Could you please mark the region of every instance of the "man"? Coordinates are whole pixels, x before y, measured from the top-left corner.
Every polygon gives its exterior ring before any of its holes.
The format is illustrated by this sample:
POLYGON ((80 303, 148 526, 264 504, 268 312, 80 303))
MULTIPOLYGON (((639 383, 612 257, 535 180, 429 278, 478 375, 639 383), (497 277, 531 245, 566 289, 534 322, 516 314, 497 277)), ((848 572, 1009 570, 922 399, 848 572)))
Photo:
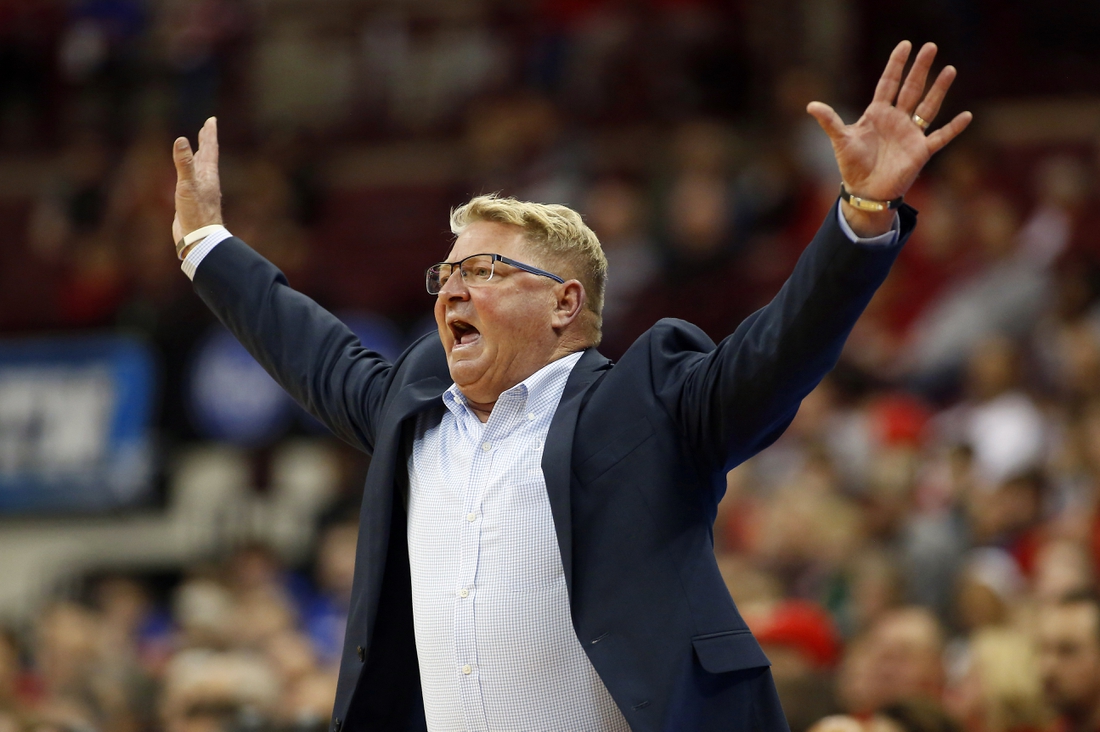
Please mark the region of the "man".
POLYGON ((945 682, 943 660, 945 640, 942 627, 934 615, 925 608, 914 605, 887 610, 862 637, 850 644, 838 680, 839 692, 847 711, 856 715, 868 715, 896 702, 912 698, 938 699, 942 696, 945 682))
POLYGON ((1045 606, 1040 612, 1038 622, 1039 664, 1044 693, 1048 702, 1060 715, 1061 729, 1065 732, 1100 732, 1100 599, 1092 592, 1073 592, 1057 602, 1045 606))
POLYGON ((814 102, 807 109, 830 135, 849 196, 837 206, 777 297, 717 347, 696 328, 680 321, 661 321, 613 365, 597 352, 606 263, 595 236, 570 209, 481 196, 452 213, 453 247, 447 260, 427 270, 427 290, 436 296, 438 334, 419 340, 391 364, 363 348, 336 319, 288 287, 280 272, 221 228, 215 121, 205 124, 194 156, 185 138, 177 139, 177 251, 200 296, 281 384, 336 434, 374 456, 364 492, 353 594, 332 730, 786 730, 765 657, 738 613, 715 565, 711 528, 728 470, 772 442, 791 420, 801 399, 835 363, 845 338, 915 224, 914 212, 899 203, 928 158, 967 126, 968 112, 925 136, 956 73, 948 66, 924 94, 936 46, 924 46, 902 84, 910 43, 895 48, 865 116, 849 127, 826 105, 814 102))

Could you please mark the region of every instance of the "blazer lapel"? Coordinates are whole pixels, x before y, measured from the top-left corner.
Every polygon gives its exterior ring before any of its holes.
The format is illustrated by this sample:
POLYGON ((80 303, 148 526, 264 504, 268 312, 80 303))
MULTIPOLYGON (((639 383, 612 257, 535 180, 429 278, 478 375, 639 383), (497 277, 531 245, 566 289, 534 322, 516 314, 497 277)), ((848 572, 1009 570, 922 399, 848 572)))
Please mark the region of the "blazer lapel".
MULTIPOLYGON (((368 601, 366 628, 373 629, 378 607, 393 523, 394 497, 407 504, 408 480, 405 462, 411 445, 413 417, 437 405, 445 408, 440 397, 449 385, 438 377, 429 377, 400 388, 386 411, 382 424, 387 428, 377 436, 371 470, 368 475, 360 516, 360 545, 356 563, 357 582, 362 575, 362 594, 368 601)), ((372 639, 368 634, 367 647, 372 639)))
POLYGON ((610 361, 592 347, 585 352, 572 370, 548 432, 541 463, 555 526, 568 592, 572 596, 572 559, 571 500, 570 496, 572 447, 576 423, 588 389, 610 365, 610 361))
POLYGON ((437 377, 428 377, 405 386, 400 390, 389 408, 384 423, 397 428, 379 436, 374 458, 383 461, 390 471, 384 483, 397 486, 397 493, 407 500, 408 483, 404 461, 412 445, 412 427, 414 423, 413 417, 421 413, 437 407, 441 410, 445 408, 441 397, 450 384, 437 377))

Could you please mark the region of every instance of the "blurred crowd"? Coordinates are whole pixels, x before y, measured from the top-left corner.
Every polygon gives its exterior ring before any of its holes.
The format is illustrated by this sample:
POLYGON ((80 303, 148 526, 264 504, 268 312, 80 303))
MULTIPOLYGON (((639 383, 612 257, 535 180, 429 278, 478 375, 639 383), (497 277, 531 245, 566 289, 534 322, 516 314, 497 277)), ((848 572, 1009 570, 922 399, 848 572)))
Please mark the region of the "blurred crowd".
MULTIPOLYGON (((421 272, 446 253, 446 208, 485 190, 575 206, 599 235, 611 263, 602 352, 614 358, 659 317, 687 318, 718 340, 774 294, 835 200, 839 181, 827 140, 803 111, 811 99, 832 102, 848 122, 867 99, 886 52, 905 33, 929 33, 961 78, 944 117, 995 96, 1092 91, 1100 81, 1100 61, 1086 39, 1100 32, 1100 13, 1091 3, 898 3, 898 17, 885 18, 858 0, 760 2, 551 0, 527 4, 260 0, 0 0, 0 222, 6 232, 0 276, 0 334, 114 330, 143 335, 161 354, 163 377, 157 431, 165 453, 205 438, 183 407, 187 364, 211 320, 178 270, 168 233, 173 211, 170 140, 217 112, 221 121, 227 225, 286 271, 291 283, 336 310, 371 312, 407 340, 426 330, 421 272), (294 74, 302 68, 320 73, 313 84, 294 74)), ((769 657, 794 731, 867 729, 930 732, 1097 732, 1100 717, 1100 125, 1075 138, 1006 142, 984 133, 980 113, 974 128, 933 162, 906 199, 920 211, 918 228, 849 340, 838 368, 805 401, 793 425, 775 445, 732 472, 715 528, 716 555, 731 592, 769 657)), ((312 565, 289 567, 271 547, 248 544, 167 578, 106 571, 63 591, 31 621, 0 633, 0 732, 323 729, 329 716, 354 554, 353 510, 323 527, 312 565)))
POLYGON ((190 732, 221 730, 280 730, 302 732, 328 729, 353 575, 357 527, 354 517, 331 520, 321 533, 310 573, 291 572, 269 547, 253 543, 236 548, 224 561, 185 568, 184 575, 155 582, 152 578, 111 573, 89 577, 79 589, 45 606, 23 635, 7 632, 0 636, 0 730, 70 731, 96 730, 190 732))

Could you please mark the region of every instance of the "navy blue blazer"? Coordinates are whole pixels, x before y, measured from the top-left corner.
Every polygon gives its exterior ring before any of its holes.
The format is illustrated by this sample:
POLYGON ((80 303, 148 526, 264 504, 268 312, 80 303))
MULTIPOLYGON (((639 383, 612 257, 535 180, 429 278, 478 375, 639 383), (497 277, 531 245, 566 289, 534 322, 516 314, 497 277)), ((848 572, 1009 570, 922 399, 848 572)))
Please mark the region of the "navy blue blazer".
MULTIPOLYGON (((883 279, 915 223, 915 211, 903 206, 899 244, 875 247, 855 244, 839 229, 835 207, 772 303, 752 315, 717 346, 697 328, 683 321, 661 320, 614 364, 590 348, 572 371, 546 440, 542 463, 566 579, 575 631, 592 663, 634 732, 728 730, 787 731, 765 656, 735 607, 714 560, 712 528, 728 471, 774 441, 790 423, 802 399, 835 364, 848 333, 883 279)), ((414 414, 444 410, 440 394, 452 383, 438 335, 421 338, 392 363, 364 348, 338 320, 308 298, 290 289, 282 273, 238 239, 227 239, 205 258, 194 277, 194 288, 211 309, 286 390, 341 438, 373 456, 362 503, 353 593, 331 729, 336 730, 424 730, 425 724, 414 639, 406 530, 407 462, 414 414)))

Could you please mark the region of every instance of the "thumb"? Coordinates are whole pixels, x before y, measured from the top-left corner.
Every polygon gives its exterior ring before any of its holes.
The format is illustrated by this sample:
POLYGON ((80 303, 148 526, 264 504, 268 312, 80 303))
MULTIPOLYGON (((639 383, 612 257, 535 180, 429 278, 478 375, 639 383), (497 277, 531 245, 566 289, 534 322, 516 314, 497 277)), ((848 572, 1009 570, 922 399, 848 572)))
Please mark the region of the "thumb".
POLYGON ((173 160, 176 168, 178 180, 182 181, 194 179, 194 156, 190 144, 186 137, 180 137, 175 142, 173 148, 173 160))
POLYGON ((830 106, 820 102, 815 101, 808 104, 806 110, 815 119, 830 138, 833 139, 842 134, 844 124, 841 118, 830 106))

